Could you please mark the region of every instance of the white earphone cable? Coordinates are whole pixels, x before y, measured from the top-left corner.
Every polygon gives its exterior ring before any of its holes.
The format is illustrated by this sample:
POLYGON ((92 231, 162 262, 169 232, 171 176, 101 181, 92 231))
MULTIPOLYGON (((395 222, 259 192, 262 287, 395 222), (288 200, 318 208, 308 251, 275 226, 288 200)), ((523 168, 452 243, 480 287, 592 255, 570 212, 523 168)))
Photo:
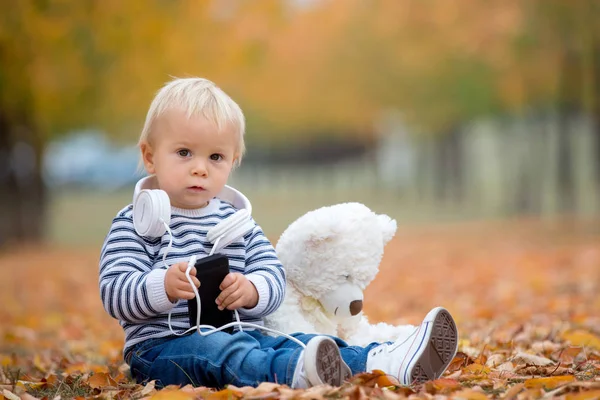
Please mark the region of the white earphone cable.
MULTIPOLYGON (((288 334, 256 324, 241 321, 237 310, 234 310, 236 321, 224 325, 218 328, 210 325, 200 325, 201 307, 201 302, 198 290, 194 284, 190 275, 191 268, 194 266, 197 259, 195 255, 191 255, 185 274, 193 290, 197 301, 197 307, 196 326, 190 328, 181 333, 174 331, 171 324, 171 318, 172 308, 168 314, 168 325, 171 333, 177 336, 183 336, 196 329, 200 335, 205 336, 228 328, 237 326, 241 332, 244 326, 263 330, 284 336, 298 344, 303 348, 307 346, 299 340, 288 334), (210 330, 204 332, 201 330, 202 328, 210 330)), ((161 219, 166 228, 170 238, 168 247, 163 256, 163 262, 166 268, 168 268, 166 262, 166 256, 172 246, 172 242, 173 238, 172 233, 167 223, 161 219)), ((217 248, 219 241, 229 232, 220 232, 221 234, 216 238, 213 246, 209 254, 212 255, 217 248)), ((236 225, 244 223, 246 221, 236 221, 236 225)), ((237 226, 230 225, 228 231, 237 226)))

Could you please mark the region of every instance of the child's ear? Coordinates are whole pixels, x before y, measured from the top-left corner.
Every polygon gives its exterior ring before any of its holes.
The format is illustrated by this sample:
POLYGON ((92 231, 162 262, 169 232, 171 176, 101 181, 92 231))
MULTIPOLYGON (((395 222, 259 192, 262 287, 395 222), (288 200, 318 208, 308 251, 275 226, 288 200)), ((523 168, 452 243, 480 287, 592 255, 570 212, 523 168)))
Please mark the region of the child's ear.
POLYGON ((155 168, 153 160, 153 152, 152 148, 149 143, 145 142, 144 142, 140 144, 140 147, 142 155, 142 160, 145 168, 148 174, 154 174, 155 172, 155 168))

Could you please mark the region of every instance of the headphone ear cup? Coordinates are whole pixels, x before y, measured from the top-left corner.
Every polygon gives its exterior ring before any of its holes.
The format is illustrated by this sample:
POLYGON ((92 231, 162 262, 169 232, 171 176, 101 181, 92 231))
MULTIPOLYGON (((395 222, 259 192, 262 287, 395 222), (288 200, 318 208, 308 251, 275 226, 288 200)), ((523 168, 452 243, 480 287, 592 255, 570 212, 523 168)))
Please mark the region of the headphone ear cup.
POLYGON ((221 249, 232 243, 235 240, 243 236, 252 230, 255 227, 250 214, 247 209, 240 209, 235 213, 211 228, 207 233, 207 238, 211 243, 215 244, 218 238, 219 240, 217 247, 214 251, 221 249))
POLYGON ((245 221, 250 219, 250 215, 246 209, 240 209, 230 216, 220 222, 211 228, 207 233, 207 238, 210 242, 214 243, 218 237, 222 236, 231 231, 237 226, 241 224, 245 221))
POLYGON ((167 223, 170 221, 170 203, 167 193, 161 190, 148 190, 146 189, 139 192, 134 201, 133 208, 133 217, 134 227, 138 235, 145 237, 161 237, 166 231, 163 221, 167 223))

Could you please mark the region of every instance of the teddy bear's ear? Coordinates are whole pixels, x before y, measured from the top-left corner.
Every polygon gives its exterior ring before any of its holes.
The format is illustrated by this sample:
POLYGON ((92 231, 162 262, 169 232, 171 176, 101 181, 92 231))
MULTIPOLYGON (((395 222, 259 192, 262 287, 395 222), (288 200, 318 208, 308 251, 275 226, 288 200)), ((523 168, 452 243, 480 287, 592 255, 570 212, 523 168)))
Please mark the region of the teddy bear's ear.
POLYGON ((312 249, 315 249, 320 247, 331 242, 336 233, 330 231, 328 232, 322 232, 318 233, 314 232, 309 235, 306 241, 307 246, 312 249))
POLYGON ((395 234, 397 229, 397 225, 395 220, 384 214, 378 214, 377 218, 382 234, 384 245, 388 243, 392 239, 395 234))

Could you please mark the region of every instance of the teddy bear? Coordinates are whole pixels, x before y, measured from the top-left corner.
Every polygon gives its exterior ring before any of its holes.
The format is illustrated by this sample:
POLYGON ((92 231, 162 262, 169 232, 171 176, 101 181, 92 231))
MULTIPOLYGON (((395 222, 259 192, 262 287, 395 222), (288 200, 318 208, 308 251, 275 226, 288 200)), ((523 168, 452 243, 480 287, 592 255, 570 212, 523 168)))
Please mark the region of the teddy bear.
POLYGON ((287 288, 283 303, 276 311, 265 318, 265 327, 289 334, 295 332, 328 334, 340 337, 351 345, 365 346, 370 343, 392 341, 402 336, 409 336, 416 328, 411 325, 394 326, 383 322, 371 324, 363 312, 364 290, 377 275, 385 246, 394 236, 397 228, 396 221, 384 214, 376 214, 362 203, 348 202, 324 207, 308 212, 290 224, 281 236, 276 246, 276 252, 286 271, 287 288))

